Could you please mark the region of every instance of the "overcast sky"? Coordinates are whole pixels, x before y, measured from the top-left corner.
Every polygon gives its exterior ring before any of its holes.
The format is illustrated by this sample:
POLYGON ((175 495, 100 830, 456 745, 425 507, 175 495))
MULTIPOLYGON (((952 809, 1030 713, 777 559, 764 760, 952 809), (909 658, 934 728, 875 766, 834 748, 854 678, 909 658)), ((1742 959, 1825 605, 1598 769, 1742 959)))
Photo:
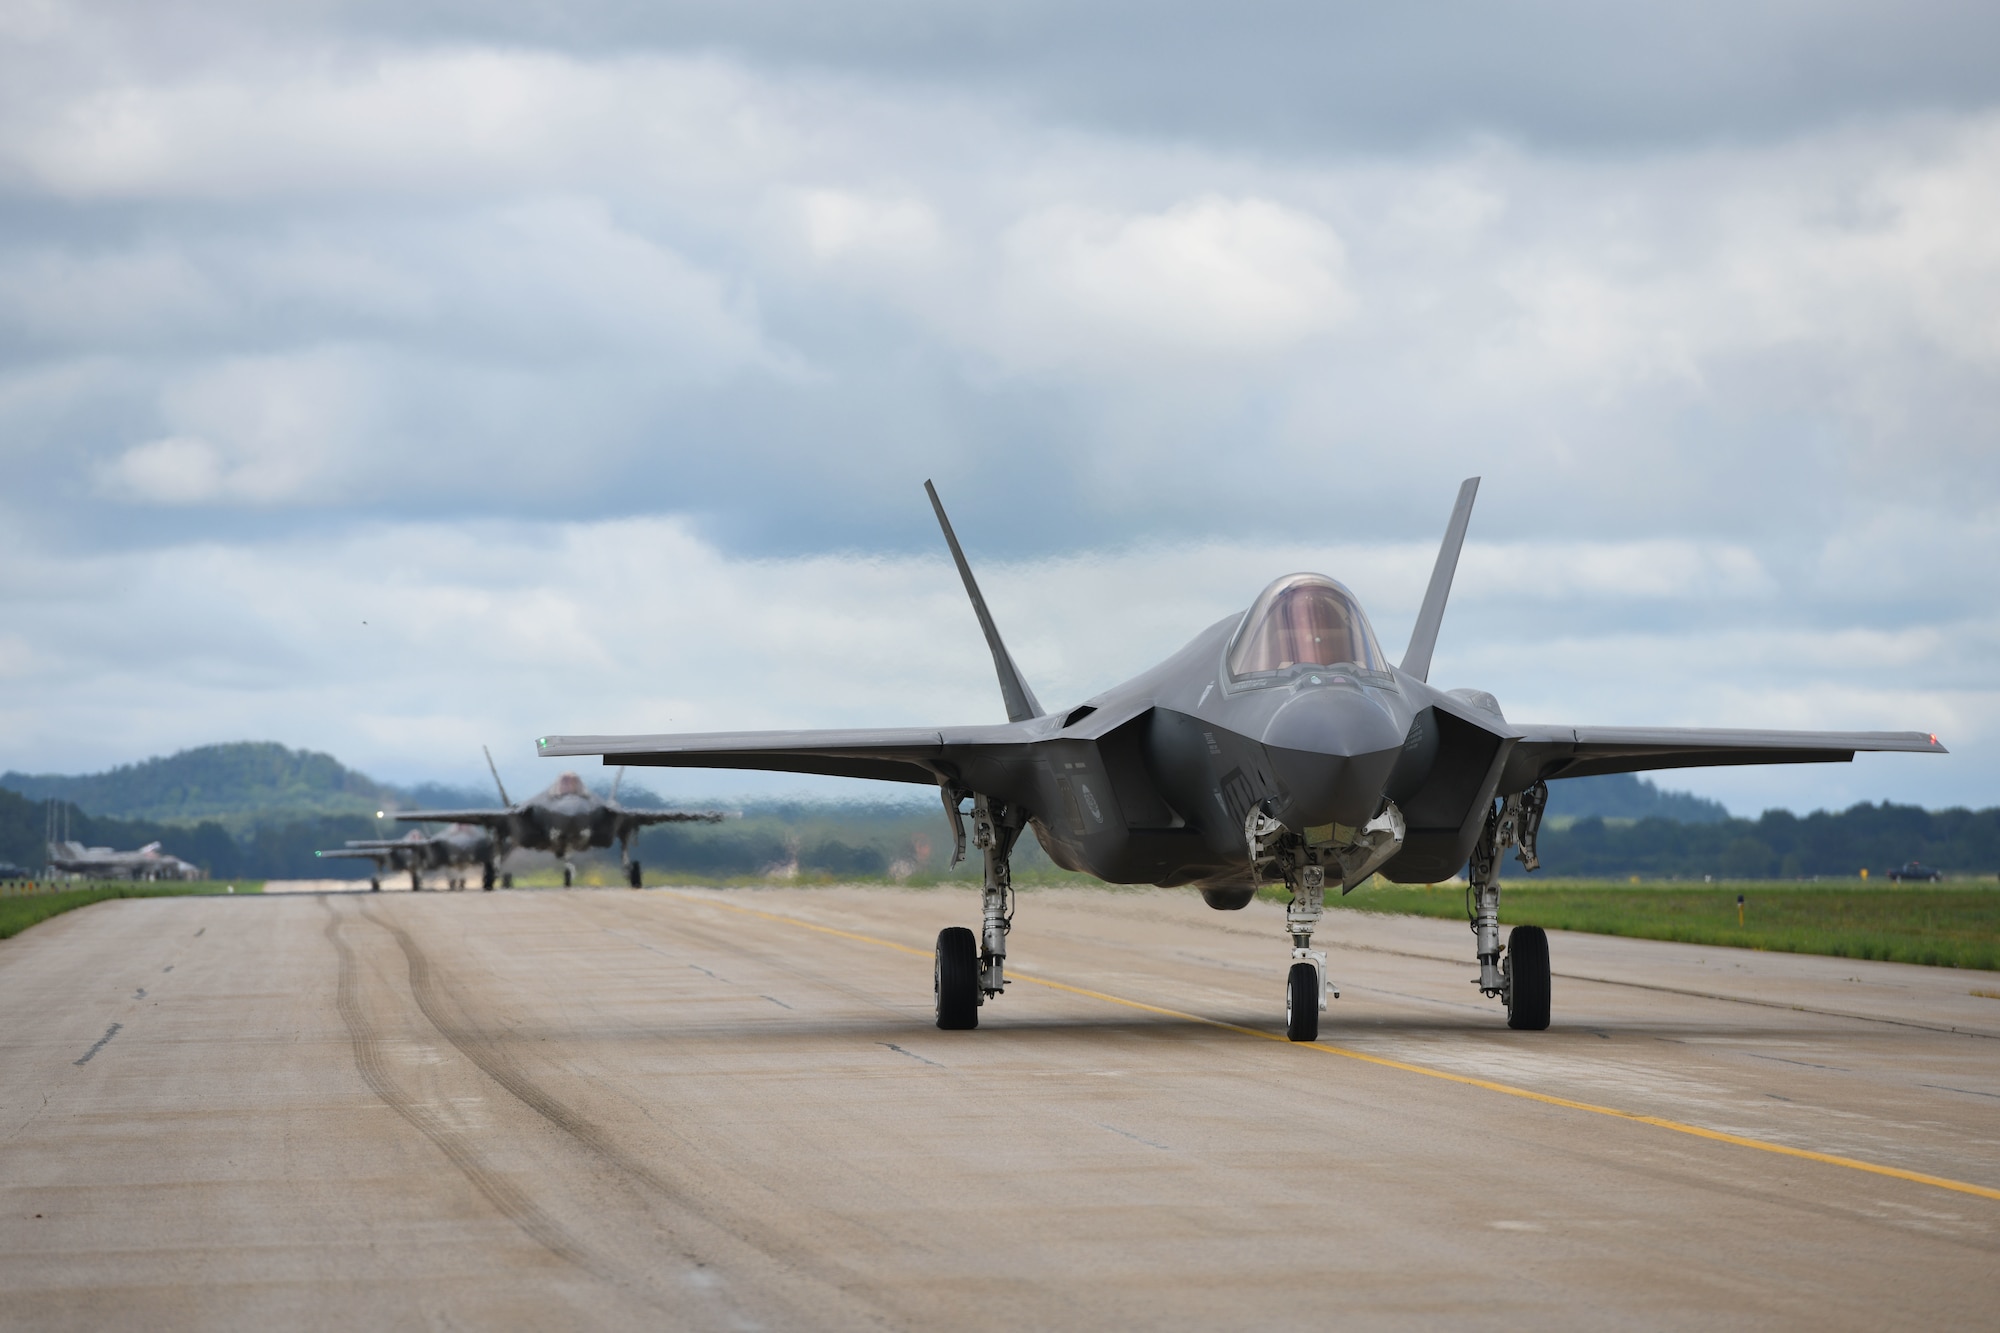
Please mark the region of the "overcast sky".
MULTIPOLYGON (((0 768, 78 773, 220 739, 279 739, 396 781, 483 779, 482 741, 523 788, 553 776, 531 743, 548 732, 979 722, 1003 717, 983 643, 939 543, 920 484, 935 477, 1025 673, 1049 706, 1074 702, 1153 662, 1296 567, 1348 581, 1399 656, 1459 479, 1486 477, 1432 680, 1493 690, 1515 720, 1936 730, 1953 755, 1667 775, 1744 813, 1878 800, 1994 806, 2000 786, 2000 9, 1973 3, 1426 4, 922 3, 64 3, 12 0, 0 28, 0 768)), ((726 774, 658 775, 669 795, 851 788, 726 774)))

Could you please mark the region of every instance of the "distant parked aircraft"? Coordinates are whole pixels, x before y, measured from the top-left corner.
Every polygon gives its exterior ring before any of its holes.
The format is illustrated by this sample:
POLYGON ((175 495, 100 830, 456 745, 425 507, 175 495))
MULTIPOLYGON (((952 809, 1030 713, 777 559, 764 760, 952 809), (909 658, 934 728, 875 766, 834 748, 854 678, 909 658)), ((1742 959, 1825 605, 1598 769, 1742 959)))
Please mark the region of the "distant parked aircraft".
POLYGON ((93 878, 112 878, 153 881, 167 880, 192 881, 204 877, 200 868, 162 851, 160 841, 152 842, 134 851, 117 851, 107 847, 88 847, 77 841, 48 842, 48 864, 52 870, 93 878))

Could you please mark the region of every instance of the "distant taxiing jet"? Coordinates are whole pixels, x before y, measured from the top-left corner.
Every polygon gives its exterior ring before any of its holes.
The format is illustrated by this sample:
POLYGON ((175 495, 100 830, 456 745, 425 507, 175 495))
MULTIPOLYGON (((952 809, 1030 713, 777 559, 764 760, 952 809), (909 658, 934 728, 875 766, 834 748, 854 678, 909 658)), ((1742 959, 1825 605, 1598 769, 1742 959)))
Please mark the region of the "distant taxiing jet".
MULTIPOLYGON (((455 823, 439 834, 427 834, 414 829, 399 839, 348 840, 341 849, 315 851, 315 856, 324 859, 367 859, 374 863, 370 890, 380 891, 382 876, 391 871, 408 872, 412 891, 422 891, 424 871, 468 872, 474 865, 481 868, 481 889, 492 891, 498 878, 498 863, 508 851, 504 841, 485 828, 455 823)), ((452 889, 466 888, 470 875, 447 873, 446 884, 452 889)))
POLYGON ((618 844, 630 886, 642 886, 642 865, 631 857, 631 842, 645 826, 679 822, 719 822, 724 816, 714 812, 642 811, 626 809, 616 801, 617 778, 609 797, 598 797, 574 772, 564 773, 546 790, 520 804, 510 802, 488 752, 487 757, 504 809, 397 811, 394 818, 407 822, 443 822, 484 827, 510 846, 550 852, 563 860, 563 886, 573 885, 575 870, 570 858, 580 851, 618 844))

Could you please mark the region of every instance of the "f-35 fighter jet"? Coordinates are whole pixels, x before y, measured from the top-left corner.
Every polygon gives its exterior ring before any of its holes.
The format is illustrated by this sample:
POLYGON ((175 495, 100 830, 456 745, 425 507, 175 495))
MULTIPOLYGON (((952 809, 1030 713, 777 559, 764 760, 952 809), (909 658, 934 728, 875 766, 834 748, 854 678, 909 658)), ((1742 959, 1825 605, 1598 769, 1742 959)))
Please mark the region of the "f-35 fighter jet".
POLYGON ((616 802, 616 779, 610 798, 596 796, 574 772, 563 773, 547 790, 519 804, 510 803, 495 768, 494 777, 505 809, 398 811, 395 818, 407 822, 441 821, 487 828, 505 845, 552 852, 564 861, 563 886, 573 885, 575 870, 569 858, 581 851, 618 844, 629 884, 636 889, 642 885, 642 865, 630 856, 630 842, 648 825, 679 822, 719 822, 724 816, 714 812, 642 811, 627 809, 616 802))
POLYGON ((1311 946, 1329 883, 1345 892, 1375 873, 1399 883, 1439 883, 1469 864, 1469 907, 1481 994, 1502 1001, 1510 1028, 1541 1030, 1550 1024, 1550 958, 1544 931, 1517 925, 1503 944, 1498 920, 1500 856, 1511 847, 1531 872, 1550 780, 1690 766, 1849 761, 1857 751, 1944 752, 1934 736, 1916 732, 1818 732, 1578 726, 1510 723, 1491 693, 1429 685, 1432 656, 1479 479, 1463 483, 1408 647, 1399 665, 1386 658, 1356 598, 1338 581, 1317 573, 1287 574, 1268 585, 1246 611, 1220 620, 1159 666, 1063 712, 1042 709, 1004 645, 933 487, 925 486, 990 649, 1009 719, 1004 726, 545 738, 537 743, 544 756, 598 755, 615 764, 778 770, 937 785, 962 855, 966 803, 985 863, 982 938, 958 926, 939 933, 933 976, 939 1028, 976 1028, 981 1004, 1004 993, 1006 940, 1013 915, 1009 855, 1025 827, 1058 865, 1115 883, 1197 887, 1217 910, 1244 908, 1261 885, 1283 883, 1290 892, 1286 1030, 1292 1041, 1314 1041, 1330 992, 1324 954, 1311 946))
POLYGON ((370 890, 380 891, 382 875, 393 870, 410 874, 412 892, 423 890, 423 873, 429 869, 462 872, 446 876, 448 888, 466 888, 471 866, 481 867, 481 888, 490 892, 498 879, 497 864, 506 850, 489 829, 467 824, 453 824, 440 834, 427 834, 415 829, 399 839, 349 840, 342 849, 315 851, 315 857, 326 859, 367 859, 375 863, 370 890))

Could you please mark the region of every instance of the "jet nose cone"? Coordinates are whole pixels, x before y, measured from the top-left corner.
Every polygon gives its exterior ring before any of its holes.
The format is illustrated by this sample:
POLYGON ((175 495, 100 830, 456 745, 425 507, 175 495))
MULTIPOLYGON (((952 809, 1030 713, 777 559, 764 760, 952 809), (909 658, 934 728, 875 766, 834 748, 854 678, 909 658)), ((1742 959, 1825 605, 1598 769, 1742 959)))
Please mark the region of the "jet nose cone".
POLYGON ((1306 689, 1273 714, 1262 738, 1276 775, 1290 799, 1274 814, 1295 832, 1329 823, 1358 827, 1375 815, 1404 740, 1404 730, 1386 707, 1356 689, 1306 689))
POLYGON ((1270 719, 1262 739, 1267 747, 1341 757, 1353 757, 1399 748, 1405 736, 1388 709, 1361 691, 1347 688, 1305 689, 1286 702, 1270 719))

